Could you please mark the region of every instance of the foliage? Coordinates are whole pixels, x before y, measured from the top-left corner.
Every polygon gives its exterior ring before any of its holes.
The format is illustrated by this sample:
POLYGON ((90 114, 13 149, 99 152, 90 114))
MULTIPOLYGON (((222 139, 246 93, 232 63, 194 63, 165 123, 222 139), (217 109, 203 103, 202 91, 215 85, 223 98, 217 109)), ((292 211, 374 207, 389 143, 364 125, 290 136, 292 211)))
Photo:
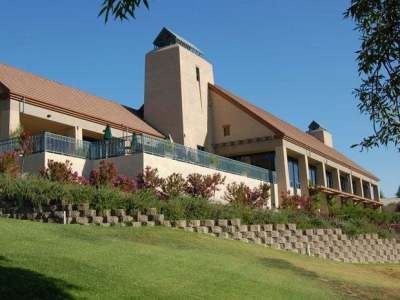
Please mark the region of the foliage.
POLYGON ((141 189, 143 188, 155 190, 155 191, 160 189, 163 183, 163 179, 159 177, 157 168, 152 168, 148 166, 147 166, 144 171, 144 172, 138 175, 137 180, 138 187, 141 189))
POLYGON ((185 180, 181 174, 175 173, 173 173, 163 180, 162 181, 161 185, 161 189, 163 193, 163 196, 167 198, 176 197, 181 195, 185 192, 187 185, 186 181, 185 180))
POLYGON ((12 176, 18 176, 20 173, 20 167, 18 161, 18 156, 16 152, 2 152, 4 153, 0 153, 0 173, 3 173, 8 174, 12 176))
POLYGON ((357 53, 358 69, 361 79, 361 85, 354 92, 359 101, 358 107, 362 113, 368 115, 372 123, 373 133, 354 146, 361 146, 361 149, 376 147, 383 145, 393 144, 400 152, 400 43, 399 39, 400 31, 400 6, 398 0, 352 0, 350 8, 345 13, 345 17, 353 19, 356 25, 356 30, 361 34, 361 48, 357 53))
POLYGON ((118 175, 113 181, 113 186, 125 192, 135 192, 137 189, 137 185, 136 181, 132 178, 128 177, 129 176, 118 175))
POLYGON ((396 193, 396 197, 400 198, 400 187, 399 185, 397 192, 396 193))
POLYGON ((265 206, 267 201, 269 197, 269 185, 264 183, 257 188, 252 189, 243 183, 238 184, 234 182, 235 183, 228 184, 226 188, 225 197, 226 200, 231 203, 243 205, 251 207, 258 207, 260 208, 265 206))
POLYGON ((117 170, 113 162, 103 160, 103 161, 100 162, 98 170, 92 170, 90 174, 89 180, 90 184, 99 187, 97 186, 106 185, 112 185, 117 175, 117 170))
POLYGON ((84 183, 86 182, 84 178, 79 176, 77 172, 72 172, 72 163, 67 159, 64 163, 51 160, 48 159, 47 168, 41 170, 39 174, 43 178, 52 181, 60 182, 65 183, 84 183))
POLYGON ((309 212, 311 211, 312 203, 312 198, 308 196, 301 196, 297 194, 294 195, 290 195, 290 193, 283 193, 281 199, 281 207, 287 209, 300 209, 309 212))
POLYGON ((98 16, 104 16, 106 24, 110 15, 114 17, 114 19, 118 19, 122 21, 126 20, 130 17, 135 18, 135 12, 137 8, 139 8, 142 3, 148 10, 149 4, 148 0, 104 0, 102 4, 101 9, 98 16))
POLYGON ((225 177, 222 177, 220 173, 216 173, 212 175, 202 175, 197 173, 193 173, 188 175, 186 179, 187 183, 186 189, 186 193, 194 197, 198 197, 205 198, 209 199, 215 195, 216 191, 220 191, 219 190, 218 186, 224 184, 225 180, 225 177))

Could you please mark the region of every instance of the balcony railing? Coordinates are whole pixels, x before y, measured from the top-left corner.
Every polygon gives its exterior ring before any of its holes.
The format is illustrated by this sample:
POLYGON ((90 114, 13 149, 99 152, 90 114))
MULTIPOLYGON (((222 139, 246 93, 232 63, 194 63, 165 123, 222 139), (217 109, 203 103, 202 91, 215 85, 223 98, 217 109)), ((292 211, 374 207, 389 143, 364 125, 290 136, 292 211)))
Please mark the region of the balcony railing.
MULTIPOLYGON (((27 141, 31 153, 45 152, 49 152, 87 159, 95 160, 144 152, 150 154, 168 158, 197 165, 264 181, 276 183, 276 172, 220 156, 207 152, 194 149, 162 139, 140 134, 122 138, 115 138, 109 141, 104 141, 92 142, 76 140, 73 138, 46 132, 45 133, 33 136, 27 141)), ((16 151, 22 148, 18 138, 11 139, 0 141, 0 152, 16 151)))

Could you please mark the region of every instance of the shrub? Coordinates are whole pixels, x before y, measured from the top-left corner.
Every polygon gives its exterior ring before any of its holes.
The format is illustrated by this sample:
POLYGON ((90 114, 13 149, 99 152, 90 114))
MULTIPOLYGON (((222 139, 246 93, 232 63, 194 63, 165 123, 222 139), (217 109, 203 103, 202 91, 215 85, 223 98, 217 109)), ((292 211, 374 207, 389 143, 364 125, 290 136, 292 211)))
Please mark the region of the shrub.
POLYGON ((236 183, 232 183, 227 186, 225 194, 225 199, 231 203, 248 206, 253 208, 258 207, 258 208, 265 207, 266 203, 269 198, 269 189, 270 189, 269 185, 265 183, 260 185, 258 188, 254 188, 252 189, 243 183, 238 184, 236 183))
POLYGON ((90 174, 89 181, 91 185, 99 186, 102 185, 112 185, 113 182, 117 175, 117 170, 113 162, 105 161, 104 160, 100 162, 98 170, 92 170, 90 174))
POLYGON ((144 172, 138 175, 137 180, 138 187, 141 189, 143 188, 155 190, 156 191, 160 189, 162 184, 163 184, 163 179, 159 177, 157 168, 152 168, 148 166, 147 166, 144 171, 144 172))
POLYGON ((113 184, 113 186, 125 192, 129 192, 131 193, 136 191, 137 189, 137 185, 136 181, 132 178, 131 178, 127 176, 119 175, 114 179, 113 184))
POLYGON ((92 200, 90 203, 90 207, 97 210, 108 209, 117 209, 126 207, 126 193, 111 188, 107 186, 98 186, 95 190, 92 200))
POLYGON ((225 181, 225 177, 222 177, 220 173, 216 173, 212 175, 203 175, 196 173, 188 175, 186 180, 187 182, 186 189, 186 193, 194 197, 198 197, 205 198, 209 199, 215 195, 216 191, 220 191, 219 190, 218 186, 223 184, 225 181))
POLYGON ((40 171, 40 177, 52 181, 67 183, 79 182, 81 180, 77 173, 72 171, 72 163, 68 160, 67 159, 64 163, 51 160, 48 160, 47 168, 40 171))
POLYGON ((19 175, 20 173, 20 167, 18 161, 18 156, 16 152, 3 152, 5 153, 0 153, 0 173, 4 173, 14 177, 19 175))
POLYGON ((163 197, 170 198, 180 196, 185 192, 187 185, 186 181, 185 180, 182 175, 177 173, 173 173, 162 181, 161 185, 161 189, 163 193, 163 197))
POLYGON ((281 207, 285 209, 300 209, 309 212, 311 212, 312 206, 312 198, 308 196, 301 196, 296 194, 294 195, 290 195, 290 193, 283 193, 281 199, 282 199, 281 203, 281 207))

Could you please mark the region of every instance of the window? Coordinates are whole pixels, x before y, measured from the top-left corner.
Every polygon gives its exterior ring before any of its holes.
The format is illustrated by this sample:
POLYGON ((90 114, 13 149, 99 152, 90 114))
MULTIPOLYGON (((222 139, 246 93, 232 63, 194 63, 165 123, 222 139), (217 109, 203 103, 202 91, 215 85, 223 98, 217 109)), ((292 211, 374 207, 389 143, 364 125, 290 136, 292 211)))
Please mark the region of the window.
POLYGON ((368 182, 363 182, 363 190, 364 198, 369 198, 370 200, 371 196, 371 192, 370 187, 368 182))
POLYGON ((298 160, 292 158, 288 158, 288 162, 289 174, 290 187, 294 188, 296 193, 296 189, 301 187, 300 186, 299 173, 299 169, 298 160))
POLYGON ((331 172, 330 171, 326 171, 326 175, 327 187, 332 188, 333 188, 333 177, 331 172))
POLYGON ((196 79, 199 83, 200 81, 200 72, 199 67, 196 67, 196 79))
POLYGON ((354 194, 358 194, 356 180, 353 179, 352 181, 353 193, 354 194))
POLYGON ((343 175, 340 175, 340 178, 341 190, 345 192, 348 192, 348 181, 347 176, 343 175))
POLYGON ((197 145, 197 149, 203 151, 205 151, 205 147, 200 145, 197 145))
POLYGON ((315 186, 317 182, 317 168, 314 166, 309 166, 309 177, 310 183, 313 185, 311 186, 315 186))
POLYGON ((223 128, 223 135, 226 136, 230 136, 230 125, 224 125, 223 128))

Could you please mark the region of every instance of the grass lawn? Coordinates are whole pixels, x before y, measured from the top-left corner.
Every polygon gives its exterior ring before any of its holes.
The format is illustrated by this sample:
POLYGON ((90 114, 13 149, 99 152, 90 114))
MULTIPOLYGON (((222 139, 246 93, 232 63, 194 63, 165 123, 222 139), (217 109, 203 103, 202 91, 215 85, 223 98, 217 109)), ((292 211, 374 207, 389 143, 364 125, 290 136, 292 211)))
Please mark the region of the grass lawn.
POLYGON ((235 241, 221 240, 209 236, 160 227, 135 229, 118 227, 104 228, 90 226, 43 224, 27 221, 0 219, 0 299, 198 299, 400 299, 400 265, 356 265, 331 262, 235 241))

